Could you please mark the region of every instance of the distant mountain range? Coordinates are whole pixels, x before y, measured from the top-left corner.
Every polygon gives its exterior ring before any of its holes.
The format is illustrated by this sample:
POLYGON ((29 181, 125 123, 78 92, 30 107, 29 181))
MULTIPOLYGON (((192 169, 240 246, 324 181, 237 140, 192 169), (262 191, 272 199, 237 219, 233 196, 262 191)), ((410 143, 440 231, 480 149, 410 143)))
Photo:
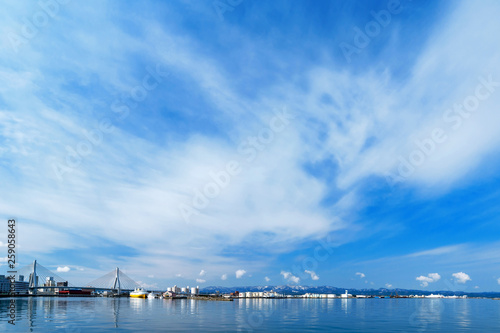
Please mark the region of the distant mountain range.
POLYGON ((228 293, 236 291, 243 292, 252 291, 250 292, 265 291, 274 291, 282 294, 291 295, 301 295, 307 293, 343 294, 347 289, 349 294, 356 295, 409 295, 420 295, 441 294, 447 296, 455 295, 459 296, 466 295, 470 297, 487 297, 491 298, 496 297, 500 297, 500 292, 480 292, 460 291, 440 290, 428 291, 408 289, 390 289, 386 288, 372 289, 358 289, 341 288, 330 286, 305 286, 281 285, 279 286, 244 286, 234 287, 210 286, 200 289, 200 292, 205 293, 228 293))

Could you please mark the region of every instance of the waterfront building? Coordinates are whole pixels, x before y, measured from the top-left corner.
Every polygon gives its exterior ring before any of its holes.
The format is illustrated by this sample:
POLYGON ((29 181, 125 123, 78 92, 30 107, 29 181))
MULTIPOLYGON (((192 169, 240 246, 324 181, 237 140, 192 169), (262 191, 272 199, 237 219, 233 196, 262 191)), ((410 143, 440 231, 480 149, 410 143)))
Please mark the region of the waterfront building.
POLYGON ((55 288, 55 292, 57 293, 61 291, 68 289, 63 287, 69 287, 68 286, 68 281, 63 281, 65 282, 57 282, 56 285, 57 287, 61 287, 63 288, 55 288))
POLYGON ((270 292, 266 292, 264 293, 264 297, 269 298, 279 297, 278 293, 272 291, 270 292))
POLYGON ((5 293, 9 293, 10 289, 10 284, 11 284, 10 280, 5 277, 5 275, 0 275, 0 292, 1 294, 5 293))
POLYGON ((18 294, 28 294, 29 283, 25 281, 16 281, 15 284, 15 293, 18 294))
MULTIPOLYGON (((24 276, 19 274, 18 279, 18 280, 14 282, 14 293, 19 294, 27 294, 28 292, 29 283, 24 281, 24 276)), ((7 279, 5 275, 0 275, 0 293, 10 293, 11 284, 11 280, 7 279)))
POLYGON ((184 287, 179 287, 176 285, 173 287, 168 287, 166 291, 177 295, 181 294, 188 295, 198 295, 199 293, 199 286, 193 287, 188 287, 190 286, 184 287))

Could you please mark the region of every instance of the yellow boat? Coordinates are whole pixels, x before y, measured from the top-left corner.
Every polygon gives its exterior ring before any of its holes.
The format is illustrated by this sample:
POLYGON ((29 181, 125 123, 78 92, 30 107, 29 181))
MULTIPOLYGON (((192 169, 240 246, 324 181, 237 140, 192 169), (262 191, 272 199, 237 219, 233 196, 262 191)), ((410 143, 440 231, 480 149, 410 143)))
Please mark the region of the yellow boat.
POLYGON ((136 288, 133 292, 130 292, 130 297, 135 298, 146 298, 148 294, 144 289, 140 288, 136 288))

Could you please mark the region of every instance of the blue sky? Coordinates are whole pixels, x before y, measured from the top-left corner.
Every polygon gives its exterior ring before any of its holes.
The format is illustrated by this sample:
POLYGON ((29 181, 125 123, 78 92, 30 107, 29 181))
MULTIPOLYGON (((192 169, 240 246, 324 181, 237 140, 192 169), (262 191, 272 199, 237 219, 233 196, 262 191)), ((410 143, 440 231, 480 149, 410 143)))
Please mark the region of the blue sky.
MULTIPOLYGON (((0 175, 2 182, 0 213, 5 220, 14 216, 18 221, 19 260, 23 266, 35 259, 77 284, 91 281, 118 266, 130 276, 148 286, 187 285, 330 285, 352 288, 390 287, 477 291, 500 291, 499 155, 500 47, 498 43, 500 4, 494 1, 471 2, 445 1, 207 1, 102 1, 86 2, 46 0, 39 3, 6 2, 0 21, 0 175)), ((6 230, 0 230, 1 246, 6 252, 6 230)), ((3 254, 0 263, 6 268, 3 254)))

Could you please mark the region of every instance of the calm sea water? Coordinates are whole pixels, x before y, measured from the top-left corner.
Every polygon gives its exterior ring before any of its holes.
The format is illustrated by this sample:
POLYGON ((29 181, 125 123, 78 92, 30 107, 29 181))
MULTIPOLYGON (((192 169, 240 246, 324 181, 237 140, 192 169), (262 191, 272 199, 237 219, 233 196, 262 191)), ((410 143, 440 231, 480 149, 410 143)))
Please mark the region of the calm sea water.
POLYGON ((500 301, 483 299, 305 299, 248 299, 223 302, 188 300, 139 299, 121 298, 39 298, 16 298, 16 326, 8 324, 8 307, 11 299, 0 297, 0 331, 41 332, 147 332, 162 331, 259 332, 274 332, 278 331, 295 332, 478 332, 500 332, 500 301))

